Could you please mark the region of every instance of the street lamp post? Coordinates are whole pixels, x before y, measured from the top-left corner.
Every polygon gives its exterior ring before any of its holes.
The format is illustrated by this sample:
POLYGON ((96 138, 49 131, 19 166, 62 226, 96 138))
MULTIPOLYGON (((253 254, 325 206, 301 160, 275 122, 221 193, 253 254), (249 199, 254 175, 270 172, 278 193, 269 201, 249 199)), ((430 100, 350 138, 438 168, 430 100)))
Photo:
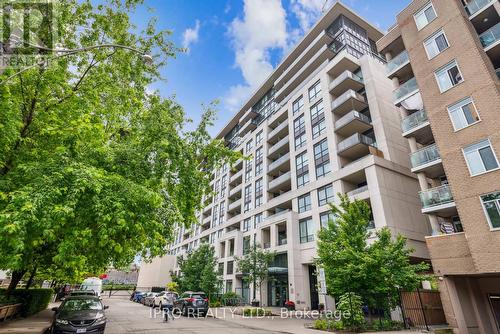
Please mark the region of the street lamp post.
MULTIPOLYGON (((61 53, 52 59, 57 59, 68 56, 97 49, 109 48, 122 49, 130 51, 136 53, 140 55, 145 64, 150 65, 153 63, 153 57, 149 54, 143 51, 136 48, 124 45, 116 44, 103 44, 85 47, 74 49, 54 49, 48 48, 41 46, 29 44, 31 46, 38 48, 39 50, 56 52, 61 53)), ((15 73, 4 80, 0 84, 3 84, 13 78, 29 70, 38 66, 42 66, 44 62, 40 62, 29 66, 15 73)))

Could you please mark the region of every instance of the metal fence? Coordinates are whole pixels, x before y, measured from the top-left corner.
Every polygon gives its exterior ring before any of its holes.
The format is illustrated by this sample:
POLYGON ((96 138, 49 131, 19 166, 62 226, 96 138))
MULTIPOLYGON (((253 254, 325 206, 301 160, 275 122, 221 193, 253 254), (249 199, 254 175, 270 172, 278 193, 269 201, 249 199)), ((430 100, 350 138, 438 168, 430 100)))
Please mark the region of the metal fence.
POLYGON ((422 290, 418 289, 415 291, 401 291, 400 297, 401 299, 401 307, 406 328, 415 328, 428 330, 433 326, 446 324, 446 320, 440 296, 439 291, 429 290, 422 290))

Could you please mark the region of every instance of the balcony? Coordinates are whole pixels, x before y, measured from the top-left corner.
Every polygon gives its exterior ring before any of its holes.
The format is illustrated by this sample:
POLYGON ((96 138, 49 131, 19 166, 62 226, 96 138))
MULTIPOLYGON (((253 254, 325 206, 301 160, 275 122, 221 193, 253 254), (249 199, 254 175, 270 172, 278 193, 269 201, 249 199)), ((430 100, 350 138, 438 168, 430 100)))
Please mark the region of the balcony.
POLYGON ((433 144, 411 154, 410 157, 412 168, 412 173, 417 173, 424 172, 430 178, 435 178, 440 176, 444 174, 441 158, 436 144, 433 144))
POLYGON ((356 133, 362 133, 372 128, 371 121, 369 117, 354 110, 353 110, 348 113, 335 122, 335 132, 345 137, 349 136, 356 133))
POLYGON ((250 108, 242 117, 240 120, 241 124, 242 123, 248 122, 247 121, 255 118, 259 115, 256 110, 255 110, 252 108, 250 108))
POLYGON ((411 67, 408 52, 405 50, 393 58, 388 62, 386 67, 387 71, 387 77, 391 79, 395 77, 404 77, 411 72, 411 67))
POLYGON ((420 110, 404 118, 401 123, 402 135, 407 138, 411 137, 415 137, 416 141, 422 144, 426 144, 433 141, 433 135, 431 130, 429 121, 425 110, 420 110))
POLYGON ((275 144, 269 148, 268 152, 268 156, 271 158, 277 157, 288 152, 289 148, 289 137, 287 136, 280 140, 275 144))
POLYGON ((289 209, 284 209, 286 210, 282 210, 275 213, 266 217, 264 217, 263 222, 267 223, 271 221, 280 217, 281 216, 286 214, 287 213, 291 212, 291 210, 289 209))
POLYGON ((332 102, 332 112, 338 115, 344 115, 352 110, 361 111, 367 107, 366 101, 364 97, 358 93, 352 90, 348 90, 337 98, 332 102))
POLYGON ((210 215, 212 210, 212 205, 211 203, 207 205, 203 208, 203 215, 210 215))
POLYGON ((210 226, 211 219, 210 215, 208 218, 207 216, 204 220, 203 218, 202 225, 201 224, 202 227, 209 226, 210 226))
POLYGON ((268 165, 268 173, 270 173, 279 169, 286 167, 289 167, 285 169, 289 170, 290 168, 289 163, 290 159, 290 155, 291 154, 287 153, 286 154, 282 156, 268 165))
POLYGON ((229 213, 240 212, 241 210, 241 206, 242 202, 241 198, 229 204, 228 207, 227 212, 229 213))
POLYGON ((242 178, 243 173, 243 169, 242 169, 237 172, 238 173, 233 174, 230 178, 229 183, 231 185, 235 183, 240 183, 242 178))
POLYGON ((418 92, 420 90, 419 89, 415 76, 399 86, 393 93, 394 103, 398 107, 401 103, 403 101, 412 95, 418 92))
POLYGON ((286 120, 281 123, 275 128, 271 131, 269 132, 268 136, 268 140, 271 140, 277 136, 283 137, 284 136, 287 134, 288 134, 288 124, 287 120, 286 120))
POLYGON ((496 46, 500 44, 500 23, 497 23, 496 25, 482 33, 479 37, 480 41, 486 52, 492 52, 489 50, 493 50, 496 46))
POLYGON ((231 198, 239 194, 240 194, 240 198, 241 196, 242 184, 238 184, 238 185, 234 187, 234 188, 229 191, 229 193, 228 197, 231 198))
POLYGON ((347 195, 350 197, 352 197, 354 196, 362 193, 366 191, 368 191, 368 185, 367 185, 360 187, 348 192, 347 191, 347 195))
POLYGON ((456 212, 456 208, 452 193, 449 185, 444 185, 437 187, 422 191, 419 194, 423 206, 422 213, 435 213, 441 216, 447 216, 456 212))
POLYGON ((360 133, 357 133, 353 135, 342 141, 338 145, 338 155, 347 158, 351 160, 356 160, 370 153, 370 147, 376 147, 376 143, 375 140, 360 133))
POLYGON ((288 188, 291 184, 291 172, 288 172, 276 178, 269 182, 268 187, 268 191, 271 192, 276 192, 276 191, 284 188, 288 188))
POLYGON ((256 129, 256 128, 258 124, 256 120, 252 119, 250 119, 243 125, 241 127, 239 132, 241 136, 243 136, 248 132, 253 130, 256 129))
POLYGON ((356 91, 360 90, 364 86, 363 79, 348 70, 346 70, 337 77, 330 83, 329 88, 330 93, 334 95, 334 96, 338 96, 350 89, 356 91))
POLYGON ((469 16, 473 16, 478 14, 488 6, 494 2, 494 0, 471 0, 473 1, 469 1, 467 5, 465 5, 465 9, 469 16))
POLYGON ((243 159, 241 158, 237 160, 232 167, 234 171, 238 171, 242 169, 243 165, 243 159))

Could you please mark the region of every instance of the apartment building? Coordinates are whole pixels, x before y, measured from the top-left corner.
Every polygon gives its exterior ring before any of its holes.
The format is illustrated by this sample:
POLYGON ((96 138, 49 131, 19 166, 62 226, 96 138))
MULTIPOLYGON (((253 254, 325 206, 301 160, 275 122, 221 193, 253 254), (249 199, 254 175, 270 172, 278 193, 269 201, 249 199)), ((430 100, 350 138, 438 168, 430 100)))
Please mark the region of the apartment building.
POLYGON ((180 256, 206 242, 212 244, 216 250, 225 291, 235 291, 249 301, 253 293, 238 271, 235 256, 242 256, 255 242, 278 254, 269 271, 274 278, 261 286, 257 294, 262 306, 282 306, 286 300, 293 300, 299 308, 315 308, 326 300, 318 294, 315 265, 317 232, 332 217, 328 203, 338 201, 337 193, 346 193, 353 199, 366 200, 373 212, 372 229, 389 227, 393 233, 406 236, 410 247, 414 248, 413 259, 418 262, 429 258, 424 237, 430 234, 429 224, 418 199, 419 183, 416 175, 411 172, 408 157, 410 149, 407 139, 402 136, 399 112, 392 99, 392 81, 386 76, 386 62, 376 51, 376 41, 384 34, 341 3, 336 3, 311 29, 307 34, 283 60, 275 70, 217 135, 232 148, 251 158, 216 171, 212 184, 214 195, 205 199, 205 207, 200 214, 198 225, 188 229, 180 228, 171 250, 172 255, 180 256))
POLYGON ((411 149, 411 169, 418 177, 423 212, 429 217, 433 233, 426 240, 435 273, 439 275, 441 294, 447 320, 457 333, 500 333, 500 175, 497 156, 500 149, 500 99, 499 95, 500 41, 500 3, 495 0, 415 0, 397 15, 397 22, 377 44, 378 50, 388 59, 386 76, 393 81, 394 101, 402 118, 402 131, 411 149))

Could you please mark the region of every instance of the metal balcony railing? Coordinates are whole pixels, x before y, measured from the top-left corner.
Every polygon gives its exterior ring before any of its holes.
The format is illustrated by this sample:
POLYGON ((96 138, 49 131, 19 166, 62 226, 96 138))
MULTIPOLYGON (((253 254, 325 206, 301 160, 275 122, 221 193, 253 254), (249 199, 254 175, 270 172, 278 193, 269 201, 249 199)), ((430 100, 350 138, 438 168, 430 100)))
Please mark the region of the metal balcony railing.
POLYGON ((444 204, 450 203, 454 201, 452 193, 449 185, 443 185, 438 187, 422 191, 419 193, 422 204, 424 208, 427 208, 444 204))
POLYGON ((354 110, 345 115, 335 122, 335 128, 338 129, 344 126, 352 121, 356 119, 358 119, 365 122, 366 123, 371 123, 371 119, 369 117, 354 110))
POLYGON ((500 39, 500 23, 497 23, 496 25, 479 35, 480 41, 484 48, 488 47, 496 42, 500 39))
POLYGON ((393 92, 394 100, 397 101, 411 93, 416 92, 419 88, 416 80, 415 77, 413 77, 401 85, 393 92))
POLYGON ((487 6, 489 4, 493 2, 493 0, 473 0, 469 2, 465 7, 466 10, 470 17, 471 16, 475 14, 475 13, 479 11, 483 8, 487 6))
POLYGON ((386 68, 387 70, 387 74, 389 74, 393 72, 398 68, 408 62, 409 62, 409 57, 408 52, 405 50, 387 62, 386 68))
POLYGON ((429 121, 428 120, 427 114, 424 110, 420 110, 404 118, 401 123, 402 131, 404 133, 409 131, 429 121))
POLYGON ((435 144, 428 146, 421 149, 411 154, 410 158, 412 167, 415 168, 429 163, 437 160, 440 159, 440 155, 436 144, 435 144))

